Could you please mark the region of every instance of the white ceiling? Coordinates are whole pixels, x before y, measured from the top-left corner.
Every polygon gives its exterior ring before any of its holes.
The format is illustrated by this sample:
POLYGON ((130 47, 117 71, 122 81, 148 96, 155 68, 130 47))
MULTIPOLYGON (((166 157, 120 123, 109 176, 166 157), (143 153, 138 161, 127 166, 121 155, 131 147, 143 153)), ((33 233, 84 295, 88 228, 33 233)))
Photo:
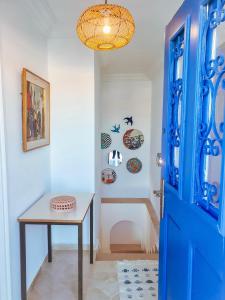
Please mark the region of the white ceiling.
MULTIPOLYGON (((136 33, 131 43, 127 46, 121 49, 107 52, 100 52, 100 58, 101 64, 104 72, 108 74, 125 73, 143 73, 149 76, 158 63, 162 62, 163 51, 164 29, 183 1, 181 0, 125 0, 111 0, 109 3, 119 4, 128 8, 134 17, 136 25, 136 33)), ((104 3, 104 1, 88 0, 46 0, 54 16, 55 23, 51 32, 51 37, 72 37, 77 38, 74 31, 76 21, 83 10, 87 8, 88 6, 99 3, 104 3)))

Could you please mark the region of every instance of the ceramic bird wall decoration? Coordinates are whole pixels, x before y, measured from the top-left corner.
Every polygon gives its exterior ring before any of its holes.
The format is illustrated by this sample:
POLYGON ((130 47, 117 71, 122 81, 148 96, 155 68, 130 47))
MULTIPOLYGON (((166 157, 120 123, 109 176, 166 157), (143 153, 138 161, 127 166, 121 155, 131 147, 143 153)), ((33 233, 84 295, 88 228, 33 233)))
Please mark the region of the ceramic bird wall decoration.
POLYGON ((120 133, 120 123, 117 127, 116 123, 113 127, 113 129, 111 129, 111 132, 118 133, 120 133))
POLYGON ((129 123, 132 127, 133 125, 133 117, 131 116, 132 117, 128 117, 124 118, 125 124, 129 125, 129 123))

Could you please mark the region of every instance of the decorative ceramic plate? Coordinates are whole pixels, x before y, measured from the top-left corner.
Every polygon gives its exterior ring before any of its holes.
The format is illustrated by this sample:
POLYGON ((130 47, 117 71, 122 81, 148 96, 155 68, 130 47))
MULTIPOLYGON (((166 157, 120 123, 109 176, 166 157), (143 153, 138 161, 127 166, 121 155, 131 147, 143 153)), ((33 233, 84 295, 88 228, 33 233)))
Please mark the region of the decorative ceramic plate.
POLYGON ((132 159, 128 160, 127 165, 127 169, 130 173, 135 174, 140 172, 142 168, 142 162, 137 158, 130 158, 132 159))
POLYGON ((68 212, 72 211, 75 207, 75 197, 69 196, 59 196, 52 198, 50 202, 51 209, 57 212, 68 212))
POLYGON ((122 163, 123 159, 122 155, 119 151, 115 150, 111 151, 108 155, 108 164, 112 167, 117 167, 122 163))
POLYGON ((129 129, 131 130, 127 130, 123 137, 123 142, 126 147, 131 150, 135 150, 140 148, 144 142, 144 137, 143 133, 139 130, 135 129, 129 129))
POLYGON ((111 145, 112 141, 111 137, 110 135, 106 133, 102 133, 101 136, 101 149, 106 149, 111 145))
POLYGON ((111 184, 115 182, 117 178, 116 172, 112 169, 108 168, 109 169, 104 169, 102 172, 102 182, 105 184, 111 184))

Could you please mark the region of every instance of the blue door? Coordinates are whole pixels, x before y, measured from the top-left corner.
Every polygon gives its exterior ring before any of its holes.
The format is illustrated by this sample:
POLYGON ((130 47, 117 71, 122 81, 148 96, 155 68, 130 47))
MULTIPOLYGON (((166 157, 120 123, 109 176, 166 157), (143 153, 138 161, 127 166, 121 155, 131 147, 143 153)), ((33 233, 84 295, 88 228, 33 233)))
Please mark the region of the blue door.
POLYGON ((225 157, 224 126, 225 114, 225 0, 186 0, 169 24, 166 29, 164 99, 162 138, 162 153, 164 161, 162 172, 162 178, 164 182, 164 206, 160 232, 160 264, 159 287, 159 300, 225 300, 225 157))

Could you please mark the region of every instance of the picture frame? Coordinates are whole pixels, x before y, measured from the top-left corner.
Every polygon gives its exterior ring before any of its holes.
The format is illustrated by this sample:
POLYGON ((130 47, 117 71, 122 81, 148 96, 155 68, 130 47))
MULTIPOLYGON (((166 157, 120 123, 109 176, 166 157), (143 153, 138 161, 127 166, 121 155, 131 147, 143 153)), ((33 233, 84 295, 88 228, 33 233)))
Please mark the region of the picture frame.
POLYGON ((30 151, 42 147, 50 145, 50 83, 44 79, 30 71, 24 68, 22 71, 22 125, 23 147, 24 152, 30 151))

